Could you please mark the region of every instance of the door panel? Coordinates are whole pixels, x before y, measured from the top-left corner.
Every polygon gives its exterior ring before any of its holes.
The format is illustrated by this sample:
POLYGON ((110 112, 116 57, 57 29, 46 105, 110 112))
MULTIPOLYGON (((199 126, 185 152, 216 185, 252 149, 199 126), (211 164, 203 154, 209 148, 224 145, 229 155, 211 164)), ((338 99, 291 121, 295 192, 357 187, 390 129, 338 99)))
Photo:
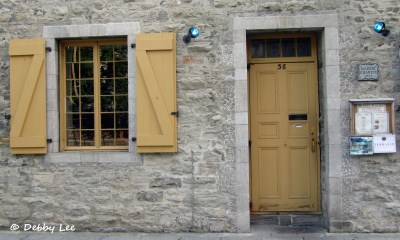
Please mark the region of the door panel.
POLYGON ((308 91, 307 72, 305 71, 288 71, 287 73, 288 85, 288 91, 289 109, 289 113, 303 113, 308 111, 308 107, 309 105, 307 95, 308 97, 308 91))
POLYGON ((319 211, 319 163, 318 150, 316 146, 318 110, 317 82, 315 61, 310 63, 260 64, 252 64, 250 70, 250 118, 251 127, 250 131, 252 143, 251 148, 252 194, 252 212, 275 211, 319 211), (278 68, 284 64, 285 68, 278 68))
POLYGON ((260 187, 259 192, 260 190, 260 198, 265 199, 278 199, 280 195, 279 186, 279 172, 280 174, 279 167, 279 153, 278 148, 259 148, 259 154, 261 161, 259 161, 259 170, 261 170, 259 173, 260 177, 260 182, 265 182, 267 186, 259 185, 260 187), (261 171, 264 169, 266 171, 261 171))
POLYGON ((267 122, 268 123, 261 122, 263 123, 259 123, 259 135, 258 135, 260 139, 267 138, 279 138, 279 123, 275 123, 267 122))
POLYGON ((257 83, 258 89, 257 87, 258 103, 258 113, 277 113, 279 110, 279 104, 278 91, 279 83, 277 77, 277 71, 268 71, 264 72, 259 72, 257 75, 257 83))
POLYGON ((297 199, 295 198, 303 199, 311 197, 310 190, 310 175, 309 170, 310 172, 309 165, 310 167, 309 158, 309 147, 290 147, 289 150, 289 190, 288 199, 297 199))

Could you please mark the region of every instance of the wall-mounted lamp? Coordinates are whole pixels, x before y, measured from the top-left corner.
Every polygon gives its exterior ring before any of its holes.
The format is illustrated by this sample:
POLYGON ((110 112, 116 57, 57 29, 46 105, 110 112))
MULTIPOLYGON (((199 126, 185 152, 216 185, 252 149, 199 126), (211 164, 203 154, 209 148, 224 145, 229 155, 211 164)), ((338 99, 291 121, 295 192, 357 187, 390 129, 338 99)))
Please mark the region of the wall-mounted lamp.
POLYGON ((378 33, 382 33, 382 35, 386 37, 387 36, 389 35, 390 31, 385 28, 385 23, 383 22, 377 22, 374 26, 374 30, 378 33))
POLYGON ((187 44, 188 43, 190 42, 192 38, 197 38, 199 36, 199 32, 198 28, 192 27, 191 27, 188 32, 188 34, 183 37, 183 42, 187 44))

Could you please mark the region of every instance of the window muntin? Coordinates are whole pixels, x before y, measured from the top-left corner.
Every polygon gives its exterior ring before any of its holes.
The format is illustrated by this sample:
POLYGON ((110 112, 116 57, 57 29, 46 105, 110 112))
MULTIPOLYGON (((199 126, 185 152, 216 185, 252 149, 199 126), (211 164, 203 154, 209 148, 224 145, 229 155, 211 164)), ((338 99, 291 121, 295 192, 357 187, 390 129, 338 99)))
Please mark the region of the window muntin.
POLYGON ((61 43, 61 81, 60 88, 61 92, 60 111, 61 128, 64 135, 61 139, 61 149, 68 150, 86 149, 91 150, 107 150, 128 149, 129 142, 128 137, 128 70, 127 47, 126 40, 110 40, 106 41, 70 41, 61 43))

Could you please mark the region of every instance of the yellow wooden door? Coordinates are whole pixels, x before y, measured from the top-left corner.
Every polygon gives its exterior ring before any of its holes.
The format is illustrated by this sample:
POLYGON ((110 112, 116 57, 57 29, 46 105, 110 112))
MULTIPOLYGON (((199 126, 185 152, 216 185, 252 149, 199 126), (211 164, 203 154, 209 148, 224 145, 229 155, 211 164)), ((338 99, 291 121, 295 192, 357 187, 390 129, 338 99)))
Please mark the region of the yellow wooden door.
POLYGON ((284 63, 252 64, 250 70, 250 90, 251 132, 251 160, 252 204, 251 211, 255 212, 276 211, 319 211, 319 153, 317 141, 318 133, 318 106, 316 64, 312 63, 284 63))

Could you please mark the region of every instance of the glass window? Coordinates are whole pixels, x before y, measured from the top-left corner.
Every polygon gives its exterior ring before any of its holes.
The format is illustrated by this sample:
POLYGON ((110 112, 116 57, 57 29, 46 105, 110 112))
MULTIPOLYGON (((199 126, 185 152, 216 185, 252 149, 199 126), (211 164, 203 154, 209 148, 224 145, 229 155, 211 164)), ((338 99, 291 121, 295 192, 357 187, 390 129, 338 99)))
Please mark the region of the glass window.
POLYGON ((251 48, 250 46, 251 52, 251 57, 254 58, 264 58, 265 56, 265 40, 261 39, 257 39, 255 40, 251 40, 251 48))
POLYGON ((272 58, 279 57, 281 56, 280 51, 280 39, 267 39, 267 58, 272 58))
POLYGON ((127 149, 128 145, 128 129, 129 125, 128 118, 128 65, 126 40, 117 40, 115 41, 79 41, 62 43, 63 58, 61 63, 63 70, 61 75, 64 92, 62 92, 61 114, 62 122, 65 128, 63 145, 66 150, 71 149, 75 150, 80 148, 89 149, 127 149))
POLYGON ((297 41, 297 55, 298 57, 302 57, 311 56, 311 38, 298 38, 297 41))
POLYGON ((282 56, 285 57, 294 57, 296 56, 295 39, 296 38, 283 38, 282 41, 282 56))

